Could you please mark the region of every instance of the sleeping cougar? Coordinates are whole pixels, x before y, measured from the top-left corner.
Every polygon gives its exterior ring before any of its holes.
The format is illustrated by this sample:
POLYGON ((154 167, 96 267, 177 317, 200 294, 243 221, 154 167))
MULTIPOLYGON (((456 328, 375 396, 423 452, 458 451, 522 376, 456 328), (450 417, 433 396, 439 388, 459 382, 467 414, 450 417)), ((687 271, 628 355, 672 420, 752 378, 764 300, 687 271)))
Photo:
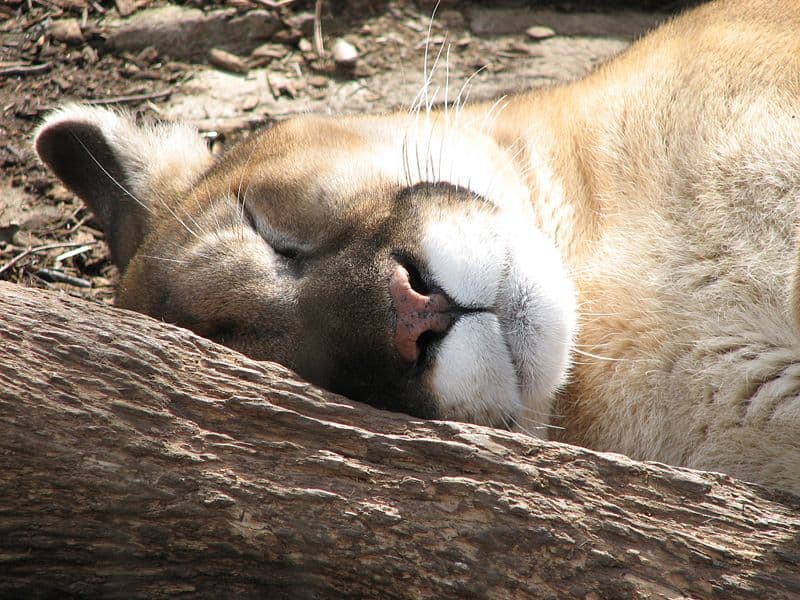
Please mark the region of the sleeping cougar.
POLYGON ((186 327, 258 359, 281 361, 313 382, 367 403, 424 417, 462 420, 504 427, 644 459, 717 471, 800 494, 800 291, 798 283, 798 232, 800 213, 800 1, 727 0, 700 7, 669 22, 579 82, 504 99, 501 103, 375 116, 303 116, 282 123, 214 159, 193 129, 173 123, 142 127, 122 113, 71 104, 48 118, 34 141, 39 157, 95 211, 122 275, 117 304, 186 327))

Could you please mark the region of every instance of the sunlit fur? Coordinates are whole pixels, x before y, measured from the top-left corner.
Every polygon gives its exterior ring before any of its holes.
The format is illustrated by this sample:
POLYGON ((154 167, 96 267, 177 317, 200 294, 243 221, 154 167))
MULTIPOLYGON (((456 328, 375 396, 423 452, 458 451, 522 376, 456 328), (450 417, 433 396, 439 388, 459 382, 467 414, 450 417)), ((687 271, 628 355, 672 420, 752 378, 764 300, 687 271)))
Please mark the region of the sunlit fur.
MULTIPOLYGON (((37 143, 44 147, 82 122, 105 132, 126 176, 116 183, 145 205, 143 235, 130 262, 124 261, 119 304, 183 324, 252 355, 315 371, 304 359, 324 362, 333 348, 303 334, 310 323, 347 344, 354 361, 383 356, 392 374, 391 302, 384 288, 397 248, 414 255, 435 284, 463 306, 487 304, 491 310, 463 315, 438 344, 433 361, 415 383, 407 406, 391 404, 393 409, 517 428, 530 433, 650 460, 725 472, 800 494, 800 348, 797 233, 800 207, 800 3, 732 0, 709 3, 666 24, 579 82, 477 105, 464 104, 469 85, 432 89, 434 67, 447 63, 447 50, 426 49, 426 81, 409 110, 390 115, 326 118, 306 115, 283 123, 212 164, 200 139, 179 126, 139 127, 124 115, 75 105, 55 114, 41 127, 37 143), (308 259, 320 277, 298 285, 286 248, 308 259), (331 295, 329 318, 319 316, 325 295, 331 295), (344 248, 351 242, 370 250, 357 255, 344 248)), ((334 364, 313 375, 346 388, 334 364)), ((401 398, 402 378, 385 385, 386 396, 401 398)), ((58 175, 68 178, 56 159, 45 159, 58 175)), ((84 198, 97 211, 105 206, 100 198, 84 198)))

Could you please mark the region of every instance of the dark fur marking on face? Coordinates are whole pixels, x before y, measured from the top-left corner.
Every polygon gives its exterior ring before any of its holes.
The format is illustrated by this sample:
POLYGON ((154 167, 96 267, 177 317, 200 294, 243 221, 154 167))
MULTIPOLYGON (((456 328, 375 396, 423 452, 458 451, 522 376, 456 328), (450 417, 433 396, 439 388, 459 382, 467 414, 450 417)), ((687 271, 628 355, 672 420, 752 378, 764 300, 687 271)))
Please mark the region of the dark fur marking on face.
POLYGON ((427 197, 431 197, 435 194, 442 194, 448 199, 453 199, 473 201, 477 201, 485 204, 494 209, 495 205, 489 200, 481 195, 476 193, 468 188, 445 181, 438 181, 434 182, 420 182, 408 187, 403 188, 396 194, 395 199, 398 202, 406 202, 415 194, 422 194, 427 197))

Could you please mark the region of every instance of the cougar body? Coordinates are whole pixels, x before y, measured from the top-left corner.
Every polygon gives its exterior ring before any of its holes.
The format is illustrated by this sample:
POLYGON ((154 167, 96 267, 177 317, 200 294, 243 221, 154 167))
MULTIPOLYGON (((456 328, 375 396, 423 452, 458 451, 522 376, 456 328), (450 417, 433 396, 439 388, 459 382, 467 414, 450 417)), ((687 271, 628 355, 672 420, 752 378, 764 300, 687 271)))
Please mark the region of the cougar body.
POLYGON ((667 23, 582 80, 481 105, 374 115, 337 117, 301 116, 279 124, 214 159, 192 129, 177 124, 138 125, 127 115, 73 104, 55 113, 40 128, 35 145, 43 161, 96 212, 122 273, 117 304, 187 327, 257 358, 280 361, 314 382, 375 405, 424 417, 465 420, 520 429, 532 434, 644 459, 728 473, 800 494, 800 296, 797 283, 800 168, 800 2, 731 0, 704 5, 667 23))

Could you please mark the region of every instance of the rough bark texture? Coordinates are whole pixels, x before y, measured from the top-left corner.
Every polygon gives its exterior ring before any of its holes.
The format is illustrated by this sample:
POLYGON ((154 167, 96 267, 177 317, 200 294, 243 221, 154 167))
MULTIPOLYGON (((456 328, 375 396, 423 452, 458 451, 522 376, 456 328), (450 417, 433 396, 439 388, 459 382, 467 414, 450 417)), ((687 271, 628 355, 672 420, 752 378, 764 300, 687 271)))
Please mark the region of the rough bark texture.
POLYGON ((277 365, 258 363, 186 332, 140 315, 0 282, 0 597, 83 596, 118 598, 328 597, 419 598, 796 598, 800 595, 800 517, 798 499, 778 496, 728 477, 649 464, 470 425, 421 421, 364 407, 310 386, 277 365))

